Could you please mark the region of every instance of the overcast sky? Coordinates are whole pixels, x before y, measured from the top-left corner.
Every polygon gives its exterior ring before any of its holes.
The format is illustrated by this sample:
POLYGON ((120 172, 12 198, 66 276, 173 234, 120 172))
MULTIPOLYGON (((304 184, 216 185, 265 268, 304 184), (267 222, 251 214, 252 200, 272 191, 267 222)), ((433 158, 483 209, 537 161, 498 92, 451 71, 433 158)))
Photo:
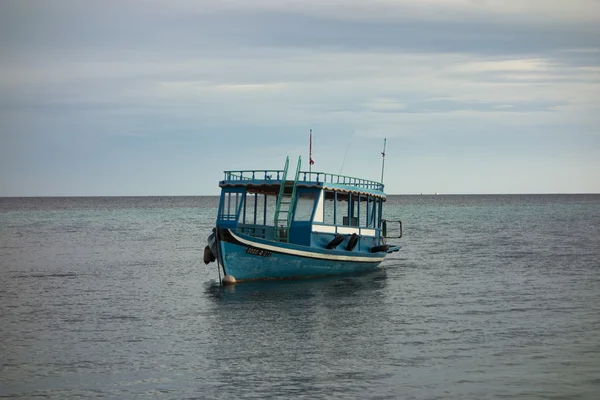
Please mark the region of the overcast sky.
POLYGON ((0 196, 105 195, 177 195, 216 194, 223 169, 281 169, 288 154, 294 162, 301 154, 307 170, 309 129, 313 128, 313 169, 379 180, 383 138, 387 138, 385 185, 387 193, 600 193, 600 1, 596 0, 270 0, 68 1, 0 0, 0 196))

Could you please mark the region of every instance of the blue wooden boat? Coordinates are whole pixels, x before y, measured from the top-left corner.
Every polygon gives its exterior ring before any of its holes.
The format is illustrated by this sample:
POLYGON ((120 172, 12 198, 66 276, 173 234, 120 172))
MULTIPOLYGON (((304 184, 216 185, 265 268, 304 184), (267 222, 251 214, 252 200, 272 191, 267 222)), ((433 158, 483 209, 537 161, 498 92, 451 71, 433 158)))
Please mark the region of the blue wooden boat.
POLYGON ((294 175, 288 178, 289 156, 283 170, 259 170, 225 171, 223 180, 219 182, 221 192, 216 225, 208 239, 204 254, 204 263, 215 261, 224 274, 223 282, 227 283, 263 279, 288 279, 334 275, 363 272, 377 268, 388 254, 399 250, 399 246, 385 243, 385 238, 402 236, 402 225, 400 221, 388 221, 383 219, 383 205, 386 199, 383 183, 346 176, 320 172, 302 171, 300 157, 294 175))

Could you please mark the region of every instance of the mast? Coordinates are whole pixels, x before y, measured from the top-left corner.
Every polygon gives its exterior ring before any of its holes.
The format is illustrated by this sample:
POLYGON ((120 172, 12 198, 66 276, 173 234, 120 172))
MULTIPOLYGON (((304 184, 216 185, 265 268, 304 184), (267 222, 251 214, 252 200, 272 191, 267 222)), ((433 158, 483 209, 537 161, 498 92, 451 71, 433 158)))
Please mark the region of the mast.
POLYGON ((384 138, 384 145, 383 150, 381 154, 382 154, 382 165, 381 180, 382 185, 383 183, 384 172, 385 154, 386 142, 386 138, 384 138))
POLYGON ((312 129, 310 129, 310 133, 309 152, 309 173, 310 175, 312 168, 313 163, 314 165, 314 161, 312 158, 312 129))

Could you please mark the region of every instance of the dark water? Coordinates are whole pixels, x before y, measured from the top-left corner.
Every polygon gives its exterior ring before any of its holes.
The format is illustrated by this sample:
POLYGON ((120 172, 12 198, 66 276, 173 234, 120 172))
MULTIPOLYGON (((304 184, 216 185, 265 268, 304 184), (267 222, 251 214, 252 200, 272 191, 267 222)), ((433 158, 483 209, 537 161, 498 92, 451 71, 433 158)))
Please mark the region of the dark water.
POLYGON ((600 387, 600 195, 542 195, 536 196, 390 196, 385 216, 404 220, 403 250, 390 256, 379 271, 365 275, 300 281, 249 283, 222 290, 216 283, 217 270, 201 263, 202 251, 216 213, 215 197, 0 199, 0 397, 73 399, 94 397, 115 398, 299 398, 480 399, 503 398, 544 399, 599 399, 600 387))

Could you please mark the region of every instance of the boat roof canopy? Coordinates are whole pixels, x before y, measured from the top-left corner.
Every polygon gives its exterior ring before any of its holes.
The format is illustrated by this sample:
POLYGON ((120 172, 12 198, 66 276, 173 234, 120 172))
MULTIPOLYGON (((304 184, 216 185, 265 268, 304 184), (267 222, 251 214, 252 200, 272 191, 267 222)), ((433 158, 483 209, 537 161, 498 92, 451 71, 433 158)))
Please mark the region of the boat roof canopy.
MULTIPOLYGON (((382 183, 348 176, 318 172, 300 171, 298 176, 297 187, 303 187, 323 189, 344 194, 350 193, 354 194, 381 198, 385 200, 386 195, 383 191, 384 186, 382 183)), ((231 187, 244 187, 248 192, 255 193, 278 195, 284 174, 284 170, 247 170, 243 171, 225 171, 224 179, 219 184, 220 188, 231 187)), ((286 180, 286 184, 293 184, 293 180, 286 180)))

